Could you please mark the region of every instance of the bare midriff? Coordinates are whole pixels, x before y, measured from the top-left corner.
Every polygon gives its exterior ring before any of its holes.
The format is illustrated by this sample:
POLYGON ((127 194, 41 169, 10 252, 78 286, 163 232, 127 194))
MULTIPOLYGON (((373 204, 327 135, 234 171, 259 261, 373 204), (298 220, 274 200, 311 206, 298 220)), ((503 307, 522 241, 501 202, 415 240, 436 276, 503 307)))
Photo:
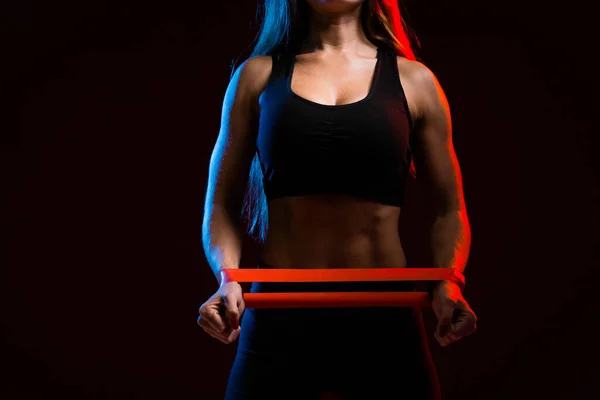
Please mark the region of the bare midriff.
POLYGON ((273 199, 268 202, 268 231, 265 243, 259 254, 260 260, 268 266, 275 268, 295 269, 350 268, 399 268, 406 267, 406 259, 398 231, 398 226, 401 208, 396 206, 386 205, 349 196, 339 195, 320 195, 316 196, 293 196, 273 199))

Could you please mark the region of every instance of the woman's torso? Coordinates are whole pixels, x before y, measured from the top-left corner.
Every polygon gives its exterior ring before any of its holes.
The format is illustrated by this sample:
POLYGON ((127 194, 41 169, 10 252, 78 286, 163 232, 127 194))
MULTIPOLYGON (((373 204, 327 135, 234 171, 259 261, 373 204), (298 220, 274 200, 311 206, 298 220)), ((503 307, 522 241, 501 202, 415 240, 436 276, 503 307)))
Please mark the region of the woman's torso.
MULTIPOLYGON (((398 231, 401 206, 388 205, 354 196, 331 194, 314 195, 288 196, 271 199, 268 203, 268 228, 265 243, 258 256, 264 264, 278 268, 399 268, 408 266, 398 231)), ((335 106, 359 102, 367 96, 377 60, 373 57, 366 57, 348 62, 337 62, 333 59, 325 61, 319 60, 312 54, 296 55, 290 86, 294 96, 309 100, 305 103, 316 103, 335 106)), ((411 87, 403 82, 408 108, 411 108, 411 87)))

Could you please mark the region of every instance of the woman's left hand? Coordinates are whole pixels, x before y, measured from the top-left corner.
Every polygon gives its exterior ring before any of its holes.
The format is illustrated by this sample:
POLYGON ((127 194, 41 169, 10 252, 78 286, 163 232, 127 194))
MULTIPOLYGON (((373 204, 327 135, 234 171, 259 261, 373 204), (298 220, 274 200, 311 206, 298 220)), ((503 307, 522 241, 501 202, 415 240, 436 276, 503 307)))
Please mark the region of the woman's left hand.
POLYGON ((444 347, 472 333, 476 330, 477 317, 464 298, 458 285, 449 281, 442 281, 436 287, 433 293, 432 302, 432 307, 437 318, 438 322, 434 336, 439 343, 444 347))

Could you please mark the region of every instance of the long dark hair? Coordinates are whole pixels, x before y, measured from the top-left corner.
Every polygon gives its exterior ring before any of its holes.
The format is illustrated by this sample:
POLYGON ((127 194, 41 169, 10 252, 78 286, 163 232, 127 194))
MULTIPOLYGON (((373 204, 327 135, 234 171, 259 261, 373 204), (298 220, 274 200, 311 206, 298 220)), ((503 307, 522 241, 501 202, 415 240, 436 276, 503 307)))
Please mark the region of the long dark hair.
MULTIPOLYGON (((264 0, 263 6, 258 8, 262 13, 262 19, 259 31, 255 39, 256 43, 252 52, 249 57, 272 55, 282 51, 297 51, 308 33, 308 26, 310 9, 305 0, 264 0)), ((414 50, 419 47, 418 39, 401 15, 400 0, 366 0, 362 3, 360 17, 363 30, 367 38, 380 48, 389 50, 410 60, 418 60, 414 50)), ((252 162, 246 191, 241 212, 241 218, 245 221, 248 234, 262 244, 264 244, 268 227, 268 209, 262 181, 263 175, 257 153, 252 162)), ((410 172, 415 175, 414 162, 411 161, 410 172)), ((231 73, 232 78, 236 68, 234 64, 231 73)))

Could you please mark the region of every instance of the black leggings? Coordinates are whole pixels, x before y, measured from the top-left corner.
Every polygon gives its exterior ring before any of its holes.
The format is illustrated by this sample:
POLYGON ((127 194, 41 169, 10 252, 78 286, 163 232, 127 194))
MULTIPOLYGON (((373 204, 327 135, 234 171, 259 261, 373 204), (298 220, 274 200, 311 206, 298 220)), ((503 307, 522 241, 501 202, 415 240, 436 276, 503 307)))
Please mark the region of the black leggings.
MULTIPOLYGON (((241 330, 235 360, 231 369, 224 400, 258 399, 301 400, 320 399, 320 394, 326 392, 336 393, 344 399, 376 399, 441 400, 438 377, 429 349, 420 308, 402 307, 270 309, 246 309, 241 320, 241 330)), ((266 292, 323 291, 414 291, 411 282, 343 282, 339 283, 252 283, 251 293, 266 292)))

